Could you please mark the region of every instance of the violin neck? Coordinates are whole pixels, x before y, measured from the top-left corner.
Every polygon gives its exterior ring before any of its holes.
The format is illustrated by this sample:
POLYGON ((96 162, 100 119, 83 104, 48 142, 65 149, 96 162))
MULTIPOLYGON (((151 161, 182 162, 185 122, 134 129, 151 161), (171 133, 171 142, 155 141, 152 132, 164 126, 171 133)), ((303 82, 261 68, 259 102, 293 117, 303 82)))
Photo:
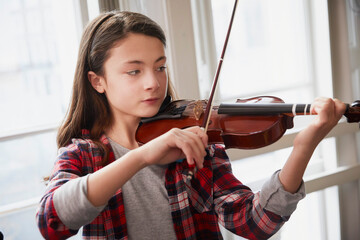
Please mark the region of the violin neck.
POLYGON ((263 103, 265 104, 257 103, 221 103, 218 109, 218 114, 241 115, 269 115, 286 114, 291 116, 302 115, 311 115, 310 112, 311 104, 296 104, 274 103, 263 103))
MULTIPOLYGON (((292 117, 299 115, 312 115, 310 112, 311 104, 296 104, 274 103, 221 103, 218 109, 218 114, 239 115, 272 115, 285 114, 292 117)), ((346 104, 347 108, 344 115, 349 123, 354 122, 360 122, 360 101, 359 100, 351 104, 346 104)))

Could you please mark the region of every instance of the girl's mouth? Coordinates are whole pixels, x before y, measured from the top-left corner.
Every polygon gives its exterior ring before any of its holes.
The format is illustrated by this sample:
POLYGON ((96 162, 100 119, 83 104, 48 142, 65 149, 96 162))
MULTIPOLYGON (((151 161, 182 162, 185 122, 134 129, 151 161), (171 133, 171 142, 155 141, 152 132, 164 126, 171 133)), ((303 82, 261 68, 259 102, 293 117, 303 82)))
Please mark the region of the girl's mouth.
POLYGON ((145 103, 150 104, 152 104, 157 103, 159 100, 159 98, 149 98, 142 101, 145 103))

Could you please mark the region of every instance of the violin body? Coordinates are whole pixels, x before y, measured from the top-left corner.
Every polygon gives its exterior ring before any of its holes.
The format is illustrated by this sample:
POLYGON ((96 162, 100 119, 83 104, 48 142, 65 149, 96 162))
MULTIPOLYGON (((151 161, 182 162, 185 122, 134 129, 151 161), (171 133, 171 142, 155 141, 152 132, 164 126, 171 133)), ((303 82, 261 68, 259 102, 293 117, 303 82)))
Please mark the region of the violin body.
MULTIPOLYGON (((293 127, 293 116, 281 114, 262 116, 252 114, 248 115, 218 114, 219 106, 213 106, 211 112, 210 119, 207 130, 209 144, 224 144, 226 148, 251 149, 260 148, 271 144, 275 142, 283 136, 286 130, 293 127)), ((181 129, 193 126, 200 126, 203 121, 204 114, 201 113, 206 108, 207 101, 178 100, 172 102, 161 112, 152 118, 143 119, 136 133, 136 138, 140 143, 145 143, 165 133, 173 128, 179 128, 181 129)), ((281 99, 274 97, 265 96, 242 100, 238 100, 239 103, 253 103, 257 104, 280 103, 284 103, 281 99)))

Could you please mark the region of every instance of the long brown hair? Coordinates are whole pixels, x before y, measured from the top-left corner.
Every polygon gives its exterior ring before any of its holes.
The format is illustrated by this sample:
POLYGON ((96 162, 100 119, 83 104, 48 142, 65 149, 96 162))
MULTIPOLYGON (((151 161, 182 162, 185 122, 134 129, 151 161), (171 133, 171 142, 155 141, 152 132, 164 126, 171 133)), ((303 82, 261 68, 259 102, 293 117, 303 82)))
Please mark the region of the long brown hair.
MULTIPOLYGON (((101 14, 90 22, 84 30, 80 45, 73 85, 71 103, 64 121, 60 127, 57 136, 57 144, 59 148, 68 145, 72 138, 82 138, 82 129, 86 129, 90 131, 90 137, 103 151, 105 157, 103 164, 107 163, 108 155, 108 150, 103 143, 99 140, 105 129, 112 125, 109 105, 105 94, 100 94, 93 88, 88 79, 88 72, 92 71, 101 76, 104 76, 104 64, 108 57, 110 49, 120 40, 125 38, 130 33, 139 33, 158 38, 163 44, 165 48, 166 40, 164 32, 159 25, 149 18, 141 14, 132 12, 122 12, 114 11, 101 14)), ((168 94, 173 97, 175 94, 172 86, 169 81, 168 94)))

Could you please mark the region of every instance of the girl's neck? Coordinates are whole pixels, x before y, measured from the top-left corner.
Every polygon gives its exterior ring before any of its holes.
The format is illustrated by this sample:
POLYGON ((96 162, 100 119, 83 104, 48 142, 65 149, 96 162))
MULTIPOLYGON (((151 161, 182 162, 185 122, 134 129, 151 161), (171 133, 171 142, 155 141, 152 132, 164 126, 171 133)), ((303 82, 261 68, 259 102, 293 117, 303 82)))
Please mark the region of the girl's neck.
POLYGON ((114 121, 114 124, 106 130, 106 136, 110 138, 117 143, 124 147, 128 149, 134 149, 138 147, 139 146, 137 141, 136 140, 135 135, 139 122, 137 121, 132 121, 130 124, 123 121, 122 122, 116 121, 114 121))

